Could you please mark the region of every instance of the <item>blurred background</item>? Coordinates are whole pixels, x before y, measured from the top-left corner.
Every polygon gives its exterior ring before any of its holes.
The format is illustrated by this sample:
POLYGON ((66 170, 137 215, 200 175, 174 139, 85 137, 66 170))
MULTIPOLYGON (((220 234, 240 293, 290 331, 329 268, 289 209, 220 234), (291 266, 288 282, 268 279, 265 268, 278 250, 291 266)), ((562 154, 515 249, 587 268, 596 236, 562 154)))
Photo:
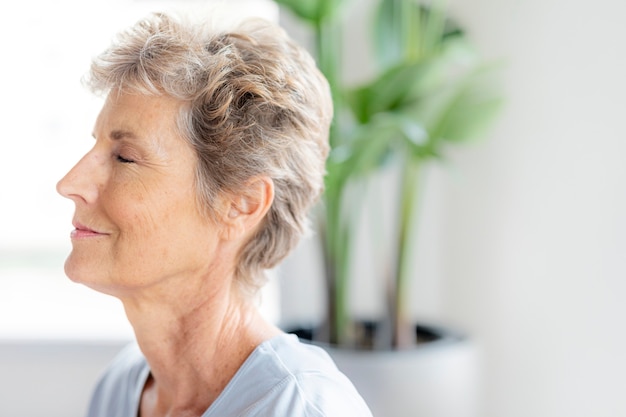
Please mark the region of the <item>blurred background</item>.
MULTIPOLYGON (((459 328, 474 340, 481 350, 480 417, 612 417, 626 415, 626 379, 626 302, 626 140, 623 121, 626 110, 626 52, 624 48, 626 3, 615 0, 599 0, 593 3, 574 0, 449 0, 449 10, 485 57, 502 62, 506 106, 487 138, 471 146, 457 147, 446 161, 429 169, 418 251, 419 289, 415 289, 412 314, 418 318, 459 328)), ((64 417, 80 416, 97 373, 121 345, 133 338, 119 302, 70 282, 63 274, 63 262, 68 251, 73 205, 56 194, 55 183, 91 145, 91 126, 101 104, 82 89, 80 82, 92 56, 106 46, 115 31, 130 24, 147 11, 175 6, 199 5, 200 1, 108 0, 86 2, 33 0, 5 5, 6 21, 0 28, 4 53, 0 70, 3 83, 0 118, 3 129, 0 174, 0 415, 28 417, 24 410, 39 396, 43 410, 64 406, 64 417)), ((323 309, 314 248, 306 240, 275 274, 263 307, 272 318, 314 320, 323 309)), ((238 18, 243 12, 277 20, 295 37, 306 43, 306 31, 269 0, 206 1, 230 8, 238 18)), ((360 47, 371 1, 348 2, 355 24, 346 51, 354 65, 355 82, 368 76, 367 51, 360 47)), ((353 307, 365 311, 371 301, 366 289, 353 307)))

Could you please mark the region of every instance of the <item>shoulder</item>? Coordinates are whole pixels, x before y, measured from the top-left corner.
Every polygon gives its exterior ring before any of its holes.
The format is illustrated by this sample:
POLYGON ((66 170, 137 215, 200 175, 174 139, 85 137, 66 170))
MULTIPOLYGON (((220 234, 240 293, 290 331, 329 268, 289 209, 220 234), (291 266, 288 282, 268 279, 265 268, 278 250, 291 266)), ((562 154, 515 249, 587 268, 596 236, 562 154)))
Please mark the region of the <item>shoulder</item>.
POLYGON ((339 371, 327 352, 319 347, 300 342, 295 335, 281 335, 260 345, 244 364, 224 392, 223 398, 248 397, 247 405, 233 414, 250 417, 261 416, 324 417, 340 416, 371 417, 371 413, 361 397, 347 377, 339 371))
POLYGON ((92 394, 87 417, 104 417, 128 415, 133 415, 137 407, 140 393, 149 372, 148 365, 136 344, 132 343, 122 349, 106 368, 98 381, 92 394))

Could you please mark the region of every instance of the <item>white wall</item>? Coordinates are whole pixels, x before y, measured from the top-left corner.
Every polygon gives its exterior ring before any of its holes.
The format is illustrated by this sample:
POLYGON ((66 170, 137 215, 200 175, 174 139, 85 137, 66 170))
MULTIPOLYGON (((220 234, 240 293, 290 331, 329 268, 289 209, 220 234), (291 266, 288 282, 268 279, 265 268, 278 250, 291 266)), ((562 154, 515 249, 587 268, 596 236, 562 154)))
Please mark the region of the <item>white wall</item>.
POLYGON ((623 375, 626 371, 626 302, 626 142, 622 123, 626 109, 626 55, 624 51, 626 3, 609 0, 590 2, 558 0, 476 0, 455 2, 453 9, 485 52, 509 62, 505 80, 509 103, 501 120, 486 145, 455 154, 457 177, 446 182, 444 291, 442 317, 459 324, 484 341, 486 363, 486 417, 613 416, 626 415, 623 375))
POLYGON ((124 344, 113 342, 105 342, 93 343, 60 341, 44 343, 40 341, 24 342, 4 342, 0 346, 0 415, 10 417, 80 417, 86 414, 89 398, 95 386, 95 382, 104 368, 124 344))
MULTIPOLYGON (((612 417, 625 415, 626 331, 626 139, 623 126, 626 109, 625 3, 617 0, 580 1, 576 0, 451 0, 451 13, 462 23, 486 57, 504 61, 503 81, 508 101, 504 113, 484 143, 453 151, 447 164, 431 171, 424 211, 414 309, 416 317, 439 321, 465 330, 482 346, 484 381, 482 403, 483 417, 612 417)), ((354 33, 347 53, 356 59, 355 68, 363 68, 358 32, 354 33)), ((298 302, 291 296, 284 304, 287 316, 298 302)), ((294 280, 308 268, 287 269, 294 280)), ((358 1, 353 20, 363 13, 363 3, 358 1)), ((313 305, 308 313, 320 314, 313 305)))

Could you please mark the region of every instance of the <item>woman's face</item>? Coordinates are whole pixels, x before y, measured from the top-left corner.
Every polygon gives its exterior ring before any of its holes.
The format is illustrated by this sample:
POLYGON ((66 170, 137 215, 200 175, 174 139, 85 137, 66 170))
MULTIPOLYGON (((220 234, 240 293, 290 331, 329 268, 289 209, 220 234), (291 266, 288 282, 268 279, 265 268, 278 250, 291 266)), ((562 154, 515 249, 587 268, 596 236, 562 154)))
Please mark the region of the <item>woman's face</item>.
POLYGON ((75 202, 74 229, 71 233, 72 250, 65 264, 65 272, 71 279, 106 293, 116 294, 120 291, 143 287, 195 273, 204 273, 211 267, 219 240, 216 225, 200 213, 196 199, 195 180, 196 155, 190 145, 176 133, 176 119, 181 103, 169 98, 113 93, 108 97, 96 121, 94 131, 95 145, 57 184, 58 193, 75 202))

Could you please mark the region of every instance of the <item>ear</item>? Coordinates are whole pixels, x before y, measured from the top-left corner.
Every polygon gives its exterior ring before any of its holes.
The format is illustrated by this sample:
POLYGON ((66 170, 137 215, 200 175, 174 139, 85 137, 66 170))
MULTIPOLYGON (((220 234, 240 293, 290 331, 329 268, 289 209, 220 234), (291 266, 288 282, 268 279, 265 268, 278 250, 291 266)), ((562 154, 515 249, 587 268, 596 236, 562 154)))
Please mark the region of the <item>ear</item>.
POLYGON ((223 229, 222 238, 226 240, 234 240, 251 235, 261 223, 271 206, 274 198, 274 184, 271 178, 264 176, 258 176, 248 181, 243 189, 235 194, 228 194, 226 197, 224 214, 222 217, 223 229))

